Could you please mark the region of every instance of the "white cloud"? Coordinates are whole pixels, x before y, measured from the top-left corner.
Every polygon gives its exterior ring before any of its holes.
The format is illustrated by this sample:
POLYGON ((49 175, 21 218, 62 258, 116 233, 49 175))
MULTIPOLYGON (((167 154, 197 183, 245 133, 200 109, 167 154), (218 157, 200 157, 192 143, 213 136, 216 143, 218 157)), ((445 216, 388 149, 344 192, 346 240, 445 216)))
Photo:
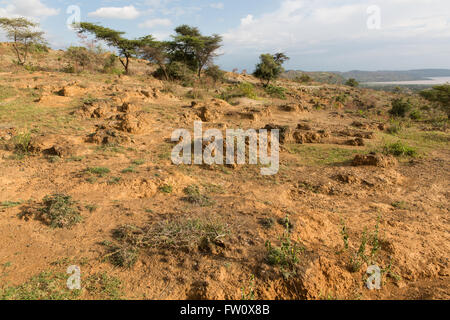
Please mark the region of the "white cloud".
POLYGON ((223 34, 225 55, 219 59, 232 68, 238 56, 242 64, 254 63, 260 53, 284 51, 292 58, 285 67, 300 68, 305 67, 310 70, 345 70, 351 68, 388 68, 393 69, 400 68, 436 66, 450 67, 448 57, 450 50, 450 0, 348 0, 344 1, 330 0, 317 1, 303 0, 282 0, 277 10, 263 14, 243 16, 239 25, 223 34), (368 15, 367 8, 375 4, 381 9, 381 29, 372 30, 367 27, 368 15), (421 49, 426 48, 427 54, 421 49))
POLYGON ((93 12, 88 13, 88 16, 103 18, 120 19, 134 19, 138 17, 141 13, 132 5, 128 6, 122 7, 104 7, 100 8, 93 12))
POLYGON ((58 9, 48 7, 39 0, 10 0, 6 7, 0 7, 0 16, 9 17, 17 17, 21 16, 38 19, 56 15, 60 14, 58 9))
POLYGON ((254 20, 254 19, 253 15, 250 14, 248 15, 244 18, 241 19, 241 26, 247 26, 251 24, 254 20))
POLYGON ((251 48, 268 51, 278 48, 290 49, 295 51, 310 50, 312 45, 345 44, 351 45, 355 41, 364 41, 371 42, 401 39, 414 39, 418 36, 425 37, 450 38, 450 0, 377 0, 381 9, 381 30, 368 30, 367 25, 367 20, 369 16, 366 11, 372 1, 347 1, 343 4, 333 0, 316 1, 296 0, 284 0, 279 8, 273 12, 256 17, 249 15, 241 19, 240 25, 224 34, 225 45, 235 51, 245 48, 251 48))
POLYGON ((158 19, 151 19, 147 20, 139 25, 140 28, 152 28, 158 26, 169 26, 172 24, 170 19, 160 19, 156 18, 158 19))

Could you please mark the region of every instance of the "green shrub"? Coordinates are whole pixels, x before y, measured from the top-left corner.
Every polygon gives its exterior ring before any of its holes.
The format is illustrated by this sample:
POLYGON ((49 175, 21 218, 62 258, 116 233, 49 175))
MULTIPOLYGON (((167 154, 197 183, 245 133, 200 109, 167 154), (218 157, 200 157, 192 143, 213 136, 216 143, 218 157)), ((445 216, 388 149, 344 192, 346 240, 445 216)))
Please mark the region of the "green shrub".
POLYGON ((285 230, 283 235, 281 238, 281 243, 280 247, 273 246, 269 239, 265 244, 267 252, 266 258, 266 262, 270 265, 275 266, 281 266, 283 273, 286 278, 296 274, 296 266, 300 261, 300 255, 304 248, 300 244, 296 242, 291 239, 291 230, 292 226, 289 220, 288 216, 284 219, 285 225, 285 230))
POLYGON ((255 87, 250 83, 244 82, 242 83, 234 86, 230 88, 225 92, 220 95, 219 98, 223 100, 228 101, 234 98, 238 98, 245 97, 252 99, 256 99, 257 95, 255 91, 255 87))
POLYGON ((118 66, 118 59, 116 55, 114 54, 110 54, 104 61, 103 68, 103 72, 105 73, 118 75, 123 74, 124 71, 118 66))
POLYGON ((65 72, 71 73, 78 72, 80 67, 82 71, 92 63, 92 56, 88 49, 84 47, 78 47, 72 46, 68 48, 64 54, 64 57, 70 61, 70 65, 68 65, 65 72), (73 72, 68 72, 69 70, 72 71, 73 69, 73 72))
POLYGON ((411 105, 409 101, 405 101, 402 99, 393 99, 391 103, 392 107, 392 109, 388 112, 392 115, 398 117, 405 117, 411 108, 411 105))
POLYGON ((162 191, 160 192, 168 194, 172 193, 173 189, 174 188, 170 185, 166 185, 168 184, 164 185, 163 185, 159 187, 159 191, 162 191))
POLYGON ((220 69, 219 66, 215 65, 211 65, 205 70, 205 74, 209 77, 215 82, 213 83, 225 81, 224 80, 225 78, 225 72, 220 69))
POLYGON ((281 99, 286 99, 286 94, 285 96, 286 89, 282 87, 275 86, 268 84, 264 89, 266 93, 273 97, 281 99))
POLYGON ((15 152, 20 155, 25 155, 29 153, 29 151, 31 140, 31 134, 29 133, 21 133, 15 136, 14 136, 13 140, 15 152))
POLYGON ((192 185, 187 187, 183 190, 186 196, 183 200, 184 200, 190 203, 199 205, 202 207, 206 207, 212 205, 213 203, 209 196, 203 195, 200 191, 199 187, 196 185, 192 185))
POLYGON ((347 80, 345 84, 346 85, 352 87, 357 87, 359 86, 359 82, 357 81, 355 80, 357 79, 351 78, 347 80))
MULTIPOLYGON (((195 74, 188 66, 181 62, 176 62, 176 61, 171 63, 166 66, 166 71, 170 80, 177 80, 182 82, 187 85, 187 84, 191 84, 194 82, 195 74)), ((165 78, 164 72, 160 67, 155 71, 154 76, 161 79, 165 78)))
POLYGON ((85 172, 96 175, 100 177, 102 177, 110 173, 110 169, 105 167, 91 167, 86 169, 85 168, 85 172))
POLYGON ((223 240, 229 233, 228 226, 224 224, 210 220, 200 219, 195 219, 177 218, 169 221, 164 221, 142 227, 138 227, 133 225, 124 225, 113 231, 113 237, 116 242, 116 245, 106 240, 103 244, 107 246, 109 252, 106 257, 112 263, 117 266, 129 268, 135 264, 142 249, 175 249, 188 250, 195 249, 206 250, 212 245, 223 247, 223 240))
POLYGON ((50 196, 46 196, 43 200, 44 207, 40 210, 43 218, 47 220, 48 224, 53 228, 69 228, 82 221, 80 213, 76 207, 76 202, 69 196, 61 194, 55 194, 50 196))
POLYGON ((419 110, 416 109, 412 111, 409 116, 412 120, 420 120, 422 118, 422 114, 421 113, 419 110))
POLYGON ((408 156, 413 157, 417 155, 417 151, 413 148, 403 144, 400 140, 398 142, 390 144, 385 145, 383 150, 384 154, 389 155, 393 155, 397 157, 404 156, 408 156))
POLYGON ((362 234, 359 245, 357 250, 350 246, 349 240, 349 236, 345 222, 342 219, 341 224, 341 235, 343 240, 344 246, 343 250, 338 253, 340 254, 347 251, 350 256, 348 267, 351 272, 358 272, 363 264, 363 263, 372 264, 376 263, 378 256, 379 251, 381 248, 379 236, 379 228, 380 218, 378 218, 375 227, 374 231, 370 234, 368 232, 366 227, 362 234))

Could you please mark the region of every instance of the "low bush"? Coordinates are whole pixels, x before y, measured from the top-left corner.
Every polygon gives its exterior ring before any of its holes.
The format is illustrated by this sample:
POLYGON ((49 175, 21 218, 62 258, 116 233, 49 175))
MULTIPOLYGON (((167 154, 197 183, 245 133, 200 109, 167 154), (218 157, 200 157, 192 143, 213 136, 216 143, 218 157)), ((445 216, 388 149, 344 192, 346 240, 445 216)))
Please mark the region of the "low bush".
POLYGON ((401 117, 405 117, 410 110, 411 109, 411 105, 409 101, 406 101, 402 99, 393 99, 391 103, 392 107, 390 111, 389 112, 392 116, 401 117))

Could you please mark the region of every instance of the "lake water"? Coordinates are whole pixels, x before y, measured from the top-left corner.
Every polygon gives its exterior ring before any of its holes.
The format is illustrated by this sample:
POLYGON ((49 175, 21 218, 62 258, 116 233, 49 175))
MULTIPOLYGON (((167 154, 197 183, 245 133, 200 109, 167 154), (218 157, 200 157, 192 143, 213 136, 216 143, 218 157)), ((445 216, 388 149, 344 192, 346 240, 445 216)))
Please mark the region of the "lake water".
POLYGON ((437 85, 441 84, 450 83, 450 77, 431 77, 426 80, 405 81, 401 81, 383 82, 370 82, 364 84, 373 85, 437 85))

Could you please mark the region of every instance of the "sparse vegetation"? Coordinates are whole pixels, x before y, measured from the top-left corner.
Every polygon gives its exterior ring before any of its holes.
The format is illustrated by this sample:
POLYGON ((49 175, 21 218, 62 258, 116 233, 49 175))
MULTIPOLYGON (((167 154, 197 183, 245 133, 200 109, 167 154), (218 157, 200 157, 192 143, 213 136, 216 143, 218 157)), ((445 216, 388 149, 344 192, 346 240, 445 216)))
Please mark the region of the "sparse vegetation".
POLYGON ((257 94, 255 88, 251 83, 244 82, 240 84, 229 88, 228 88, 226 92, 222 93, 219 97, 221 99, 226 101, 230 101, 235 98, 248 97, 246 98, 255 99, 257 98, 257 94))
POLYGON ((390 144, 386 144, 383 149, 383 152, 388 155, 392 155, 398 157, 404 156, 413 157, 417 155, 417 153, 416 149, 406 145, 400 141, 390 144))
POLYGON ((70 228, 82 221, 82 217, 77 206, 77 202, 73 201, 71 197, 67 195, 61 194, 55 194, 50 196, 46 196, 43 200, 43 206, 40 210, 41 216, 48 224, 51 228, 70 228))
POLYGON ((110 173, 111 172, 109 168, 103 167, 90 167, 86 169, 85 168, 85 172, 90 174, 95 175, 99 177, 103 177, 110 173))
POLYGON ((184 200, 190 203, 198 205, 202 207, 212 206, 213 202, 208 195, 207 196, 201 193, 199 187, 196 185, 190 185, 183 190, 186 196, 184 200))
POLYGON ((286 98, 286 93, 285 95, 286 89, 284 88, 271 85, 267 85, 264 89, 267 94, 272 97, 281 99, 285 100, 286 98))
POLYGON ((63 300, 76 299, 80 294, 79 290, 70 291, 66 286, 68 275, 49 271, 45 271, 33 277, 22 285, 0 288, 0 300, 63 300))
POLYGON ((247 288, 243 286, 241 289, 242 295, 242 299, 240 300, 255 300, 255 276, 251 274, 247 288))
MULTIPOLYGON (((365 82, 365 72, 281 72, 287 55, 262 55, 254 76, 246 71, 224 72, 213 62, 222 44, 220 37, 203 35, 197 27, 181 26, 164 42, 149 35, 132 40, 122 32, 96 25, 81 25, 86 29, 78 34, 80 43, 61 51, 36 44, 30 45, 26 64, 19 64, 12 43, 0 43, 0 170, 2 185, 0 205, 2 255, 0 259, 0 298, 9 299, 293 299, 440 298, 445 296, 442 260, 446 262, 445 233, 441 218, 446 214, 446 177, 450 139, 444 89, 435 88, 419 94, 423 87, 373 90, 365 82), (255 165, 173 165, 170 155, 175 145, 170 136, 174 128, 188 128, 201 118, 204 131, 212 129, 225 133, 227 129, 280 129, 279 173, 264 177, 260 169, 270 166, 262 161, 255 165), (365 289, 363 282, 370 276, 365 272, 370 264, 379 265, 384 281, 391 277, 399 286, 398 290, 389 285, 376 292, 365 289), (66 291, 66 267, 73 265, 82 266, 82 290, 66 291), (389 213, 373 227, 364 228, 370 215, 389 213), (403 286, 402 277, 421 280, 417 287, 403 286), (360 88, 344 81, 350 77, 362 82, 360 88), (340 231, 338 217, 344 212, 348 226, 342 221, 340 231), (125 275, 126 286, 112 275, 125 275), (98 252, 97 241, 101 239, 104 252, 98 252), (28 281, 22 276, 39 274, 28 281), (421 248, 411 255, 410 248, 421 248)), ((253 139, 245 137, 246 161, 249 147, 253 139)), ((186 145, 194 148, 192 133, 186 145)), ((271 138, 269 145, 272 154, 274 144, 271 138)))
POLYGON ((203 251, 209 249, 211 245, 222 247, 224 239, 229 232, 227 225, 210 220, 185 218, 180 218, 149 225, 141 228, 133 225, 126 225, 114 230, 113 236, 117 244, 113 244, 109 242, 103 244, 108 246, 109 252, 106 257, 115 265, 126 268, 130 268, 135 264, 142 249, 184 249, 191 250, 196 248, 203 251))
POLYGON ((14 148, 15 146, 15 152, 20 156, 24 156, 28 155, 30 151, 31 135, 28 131, 24 133, 20 133, 13 138, 14 148))
POLYGON ((22 202, 18 201, 20 202, 14 201, 2 201, 4 202, 0 202, 0 208, 4 208, 3 209, 7 208, 11 208, 16 207, 20 205, 21 205, 22 202))
POLYGON ((339 253, 347 253, 349 257, 348 267, 351 272, 359 272, 363 263, 372 264, 376 263, 379 252, 381 248, 380 244, 379 233, 379 226, 380 218, 378 218, 373 232, 369 234, 366 227, 363 231, 361 237, 359 246, 355 249, 352 245, 351 247, 349 241, 350 237, 348 233, 346 225, 344 221, 341 222, 341 234, 344 245, 343 250, 339 253))
POLYGON ((285 278, 289 278, 291 276, 296 274, 296 267, 300 260, 300 253, 304 250, 302 246, 297 242, 291 239, 291 228, 288 216, 286 220, 285 230, 283 235, 280 239, 281 244, 279 247, 275 246, 268 240, 265 245, 266 246, 267 254, 266 259, 267 263, 273 266, 280 266, 282 270, 283 274, 285 278))
POLYGON ((163 193, 169 194, 172 193, 173 189, 174 188, 170 185, 166 184, 161 186, 160 185, 159 190, 163 193))

